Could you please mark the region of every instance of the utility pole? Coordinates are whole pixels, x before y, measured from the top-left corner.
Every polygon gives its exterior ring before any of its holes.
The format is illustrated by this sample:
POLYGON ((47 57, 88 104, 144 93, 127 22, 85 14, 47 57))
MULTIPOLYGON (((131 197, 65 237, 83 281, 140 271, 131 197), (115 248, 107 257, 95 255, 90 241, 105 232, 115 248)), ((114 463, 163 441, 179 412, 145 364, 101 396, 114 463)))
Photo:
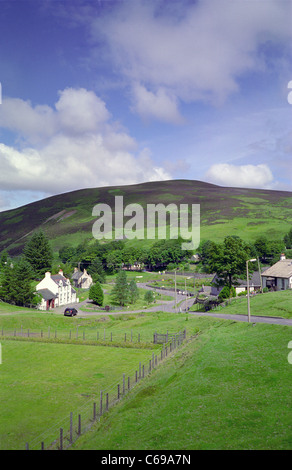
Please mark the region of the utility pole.
POLYGON ((176 267, 175 270, 175 310, 177 314, 177 295, 176 280, 176 267))
POLYGON ((251 259, 246 261, 246 265, 247 281, 247 296, 248 314, 248 321, 250 324, 250 295, 249 278, 248 263, 257 261, 257 259, 251 259))

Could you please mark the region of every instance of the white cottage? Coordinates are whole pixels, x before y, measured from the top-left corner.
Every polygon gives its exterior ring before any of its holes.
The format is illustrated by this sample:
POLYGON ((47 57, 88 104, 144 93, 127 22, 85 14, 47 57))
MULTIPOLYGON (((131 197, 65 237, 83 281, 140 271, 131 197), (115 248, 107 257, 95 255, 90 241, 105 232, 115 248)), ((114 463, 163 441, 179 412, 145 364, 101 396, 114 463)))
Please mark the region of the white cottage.
POLYGON ((279 261, 265 271, 262 275, 263 283, 263 287, 267 287, 271 289, 276 291, 290 289, 292 288, 292 259, 286 259, 285 255, 282 254, 279 261))
POLYGON ((93 282, 91 275, 90 276, 87 272, 85 268, 82 273, 78 268, 74 268, 74 273, 71 278, 75 287, 78 288, 88 289, 92 286, 93 282))
POLYGON ((42 297, 42 301, 39 305, 38 308, 42 310, 48 310, 52 308, 73 303, 78 302, 77 295, 75 289, 71 285, 70 280, 65 277, 61 269, 57 275, 53 275, 49 272, 45 273, 45 278, 36 286, 36 290, 42 297))

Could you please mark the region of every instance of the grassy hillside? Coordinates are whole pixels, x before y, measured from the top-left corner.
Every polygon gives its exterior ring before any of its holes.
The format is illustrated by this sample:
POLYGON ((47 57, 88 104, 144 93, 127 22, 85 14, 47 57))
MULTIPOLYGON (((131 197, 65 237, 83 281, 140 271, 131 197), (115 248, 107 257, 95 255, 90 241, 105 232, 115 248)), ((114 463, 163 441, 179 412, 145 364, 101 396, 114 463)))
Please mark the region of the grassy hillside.
POLYGON ((146 205, 151 203, 155 204, 162 203, 166 205, 170 203, 181 204, 200 204, 201 212, 201 239, 211 239, 215 241, 220 241, 228 234, 240 235, 243 239, 253 241, 260 233, 275 239, 280 238, 288 232, 292 224, 292 192, 221 187, 197 181, 180 180, 146 183, 128 186, 87 189, 75 191, 58 195, 12 210, 0 213, 0 250, 7 248, 12 255, 19 253, 29 235, 34 231, 41 228, 47 233, 55 250, 68 243, 76 246, 87 238, 93 240, 92 233, 92 227, 95 219, 92 215, 92 209, 96 203, 107 203, 114 209, 114 196, 119 195, 124 196, 124 207, 130 203, 138 203, 142 205, 146 216, 146 205))
POLYGON ((196 450, 267 449, 276 450, 292 448, 292 430, 291 385, 292 367, 287 360, 287 345, 291 338, 291 328, 260 324, 255 326, 235 322, 201 318, 196 321, 202 332, 198 339, 190 343, 177 353, 175 357, 156 371, 136 388, 101 420, 100 424, 76 441, 72 449, 151 450, 196 450))

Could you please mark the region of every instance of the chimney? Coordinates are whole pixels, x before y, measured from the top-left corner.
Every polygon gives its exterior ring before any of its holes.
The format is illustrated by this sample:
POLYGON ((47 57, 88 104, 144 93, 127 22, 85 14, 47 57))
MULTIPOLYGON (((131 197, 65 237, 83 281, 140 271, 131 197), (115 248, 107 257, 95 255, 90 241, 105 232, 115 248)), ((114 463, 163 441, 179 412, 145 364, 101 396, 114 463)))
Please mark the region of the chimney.
POLYGON ((63 270, 61 269, 60 268, 59 273, 62 277, 63 275, 63 270))
POLYGON ((280 259, 281 261, 286 259, 286 257, 284 253, 283 253, 280 255, 280 259))
POLYGON ((78 269, 76 266, 74 269, 74 273, 75 273, 79 270, 78 269))
POLYGON ((50 272, 46 272, 45 274, 45 278, 51 278, 51 273, 50 272))

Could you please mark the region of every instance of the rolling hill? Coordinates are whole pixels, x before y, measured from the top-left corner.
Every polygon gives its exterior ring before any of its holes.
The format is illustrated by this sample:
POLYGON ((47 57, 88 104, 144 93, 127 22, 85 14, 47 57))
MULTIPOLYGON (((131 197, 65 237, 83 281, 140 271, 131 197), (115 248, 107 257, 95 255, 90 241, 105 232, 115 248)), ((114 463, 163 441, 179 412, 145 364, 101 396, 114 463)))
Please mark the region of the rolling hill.
POLYGON ((147 204, 200 204, 201 220, 201 239, 210 239, 216 241, 222 241, 226 235, 237 235, 246 240, 252 241, 259 235, 263 234, 273 239, 282 239, 292 226, 292 192, 271 190, 222 187, 195 180, 169 180, 171 181, 153 182, 132 185, 82 189, 54 196, 11 210, 0 213, 0 251, 6 249, 12 256, 20 253, 29 235, 41 228, 50 238, 54 251, 65 245, 71 245, 75 246, 87 239, 93 239, 92 232, 92 227, 96 217, 92 216, 92 208, 98 203, 104 203, 114 207, 115 199, 117 195, 123 196, 124 207, 131 203, 140 203, 145 210, 147 204))

